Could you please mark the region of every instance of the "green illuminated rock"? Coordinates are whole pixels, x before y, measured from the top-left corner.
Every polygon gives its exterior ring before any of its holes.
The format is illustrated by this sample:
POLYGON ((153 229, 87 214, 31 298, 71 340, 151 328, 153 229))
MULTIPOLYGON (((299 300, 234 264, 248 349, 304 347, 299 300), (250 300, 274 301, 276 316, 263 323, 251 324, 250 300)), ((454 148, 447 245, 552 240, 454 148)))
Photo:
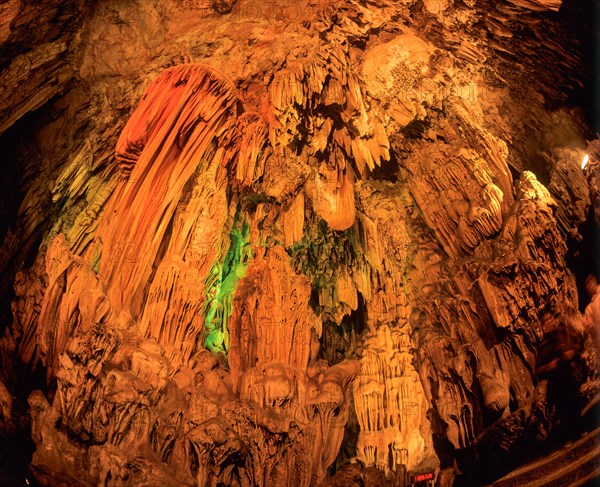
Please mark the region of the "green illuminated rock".
POLYGON ((205 281, 207 300, 203 311, 205 318, 205 334, 204 345, 207 349, 216 354, 221 354, 226 357, 229 346, 229 334, 227 321, 232 312, 232 302, 239 280, 246 275, 249 260, 251 256, 251 248, 249 244, 249 225, 245 222, 239 223, 237 214, 230 235, 230 247, 223 261, 214 263, 205 281))

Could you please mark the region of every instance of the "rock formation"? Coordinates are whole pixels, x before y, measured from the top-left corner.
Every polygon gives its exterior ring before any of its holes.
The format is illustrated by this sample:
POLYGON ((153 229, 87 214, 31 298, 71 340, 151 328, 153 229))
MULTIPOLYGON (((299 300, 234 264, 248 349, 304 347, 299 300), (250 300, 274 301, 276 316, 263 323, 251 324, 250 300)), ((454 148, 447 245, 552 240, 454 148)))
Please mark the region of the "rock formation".
POLYGON ((34 3, 11 1, 0 4, 0 90, 0 145, 9 156, 8 174, 19 181, 3 185, 0 266, 4 279, 3 335, 0 344, 0 433, 30 435, 34 448, 29 470, 42 485, 405 485, 406 472, 434 472, 440 486, 457 474, 474 485, 523 460, 523 452, 542 448, 567 421, 550 393, 560 379, 539 374, 540 349, 551 334, 545 324, 577 334, 579 347, 566 361, 574 366, 574 416, 598 395, 597 282, 588 277, 589 307, 575 266, 594 266, 597 258, 576 250, 586 243, 585 225, 597 232, 599 145, 575 99, 585 81, 574 73, 585 64, 583 47, 569 44, 569 28, 586 10, 559 0, 429 0, 274 3, 135 0, 128 3, 71 1, 34 3))

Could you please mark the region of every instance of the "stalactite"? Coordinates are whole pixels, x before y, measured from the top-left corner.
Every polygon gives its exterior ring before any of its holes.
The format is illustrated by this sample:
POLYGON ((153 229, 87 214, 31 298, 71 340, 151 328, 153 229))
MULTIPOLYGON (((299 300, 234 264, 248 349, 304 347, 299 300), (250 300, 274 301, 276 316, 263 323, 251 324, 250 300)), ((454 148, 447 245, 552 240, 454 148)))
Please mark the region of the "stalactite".
POLYGON ((482 467, 516 464, 523 449, 535 450, 559 425, 548 391, 556 384, 539 374, 540 347, 548 339, 547 320, 581 333, 581 403, 598 395, 596 335, 597 288, 588 280, 592 301, 583 315, 578 310, 577 283, 567 264, 567 243, 578 240, 597 197, 598 140, 590 143, 577 109, 558 106, 574 93, 582 57, 567 45, 559 0, 357 2, 287 6, 224 2, 202 5, 192 2, 101 2, 89 13, 80 5, 52 0, 39 5, 0 5, 0 92, 0 144, 9 151, 7 167, 22 179, 14 197, 0 200, 1 215, 15 213, 18 223, 7 230, 0 253, 0 269, 7 271, 13 321, 0 339, 0 433, 22 428, 24 404, 13 394, 21 360, 30 374, 44 371, 48 388, 28 395, 34 453, 31 469, 42 483, 106 485, 403 485, 405 471, 435 473, 441 486, 457 472, 477 484, 471 454, 483 460, 482 467), (590 167, 580 168, 585 153, 590 167))

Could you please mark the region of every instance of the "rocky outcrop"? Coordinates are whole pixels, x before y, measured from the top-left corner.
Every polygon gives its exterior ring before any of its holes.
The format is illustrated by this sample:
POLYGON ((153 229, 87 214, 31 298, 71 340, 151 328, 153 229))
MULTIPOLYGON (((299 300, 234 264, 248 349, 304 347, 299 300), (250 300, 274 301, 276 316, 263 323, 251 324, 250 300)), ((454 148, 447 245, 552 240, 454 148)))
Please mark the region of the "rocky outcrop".
POLYGON ((305 277, 295 276, 286 253, 274 246, 265 257, 252 256, 250 241, 253 235, 239 196, 227 201, 228 176, 248 174, 252 183, 254 171, 261 166, 265 132, 258 117, 248 123, 236 124, 235 90, 221 74, 200 64, 166 70, 149 88, 118 141, 116 161, 126 176, 113 191, 94 234, 80 238, 82 252, 90 260, 74 255, 63 234, 58 234, 46 255, 47 285, 31 343, 23 343, 23 348, 34 349, 47 371, 48 379, 56 378, 57 389, 51 406, 40 393, 29 398, 34 422, 34 439, 39 446, 32 463, 43 473, 56 468, 74 474, 85 463, 93 466, 82 480, 94 484, 110 477, 133 481, 123 464, 142 461, 135 481, 143 482, 157 475, 186 484, 205 484, 216 479, 250 485, 266 483, 308 485, 324 477, 327 467, 334 461, 343 435, 351 382, 359 369, 351 361, 330 367, 320 362, 309 367, 309 359, 315 357, 313 336, 320 334, 319 321, 308 305, 310 286, 305 277), (99 447, 84 450, 53 425, 58 421, 72 433, 99 447), (59 458, 66 449, 74 451, 67 462, 59 458), (278 309, 281 319, 273 322, 272 308, 278 309), (158 465, 143 467, 153 458, 161 459, 158 465), (254 317, 238 311, 256 310, 254 317), (262 456, 271 449, 272 461, 262 456), (207 350, 222 360, 220 366, 207 350), (215 451, 213 441, 222 446, 215 451))

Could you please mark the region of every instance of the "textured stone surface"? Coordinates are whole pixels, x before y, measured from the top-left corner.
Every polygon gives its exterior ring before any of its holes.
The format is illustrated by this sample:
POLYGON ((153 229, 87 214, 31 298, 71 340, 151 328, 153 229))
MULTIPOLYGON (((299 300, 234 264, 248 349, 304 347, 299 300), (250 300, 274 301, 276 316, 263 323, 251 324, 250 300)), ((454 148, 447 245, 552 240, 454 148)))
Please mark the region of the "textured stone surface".
POLYGON ((568 10, 555 0, 258 3, 142 0, 129 2, 4 2, 0 7, 0 88, 1 142, 10 155, 10 170, 19 180, 18 191, 7 183, 0 210, 6 216, 0 260, 9 310, 1 343, 0 428, 6 436, 29 425, 35 449, 30 466, 40 483, 79 485, 404 485, 404 471, 437 471, 439 485, 450 485, 457 473, 474 483, 481 471, 517 463, 523 450, 537 449, 564 419, 548 392, 559 379, 539 373, 573 361, 568 352, 540 367, 541 351, 555 330, 578 335, 575 413, 597 394, 598 282, 587 280, 591 303, 581 310, 576 280, 568 266, 570 246, 582 241, 582 225, 598 224, 598 145, 569 97, 580 82, 574 73, 585 61, 568 42, 568 10), (13 398, 19 378, 39 376, 41 381, 13 398), (587 151, 591 164, 583 170, 580 162, 587 151))

